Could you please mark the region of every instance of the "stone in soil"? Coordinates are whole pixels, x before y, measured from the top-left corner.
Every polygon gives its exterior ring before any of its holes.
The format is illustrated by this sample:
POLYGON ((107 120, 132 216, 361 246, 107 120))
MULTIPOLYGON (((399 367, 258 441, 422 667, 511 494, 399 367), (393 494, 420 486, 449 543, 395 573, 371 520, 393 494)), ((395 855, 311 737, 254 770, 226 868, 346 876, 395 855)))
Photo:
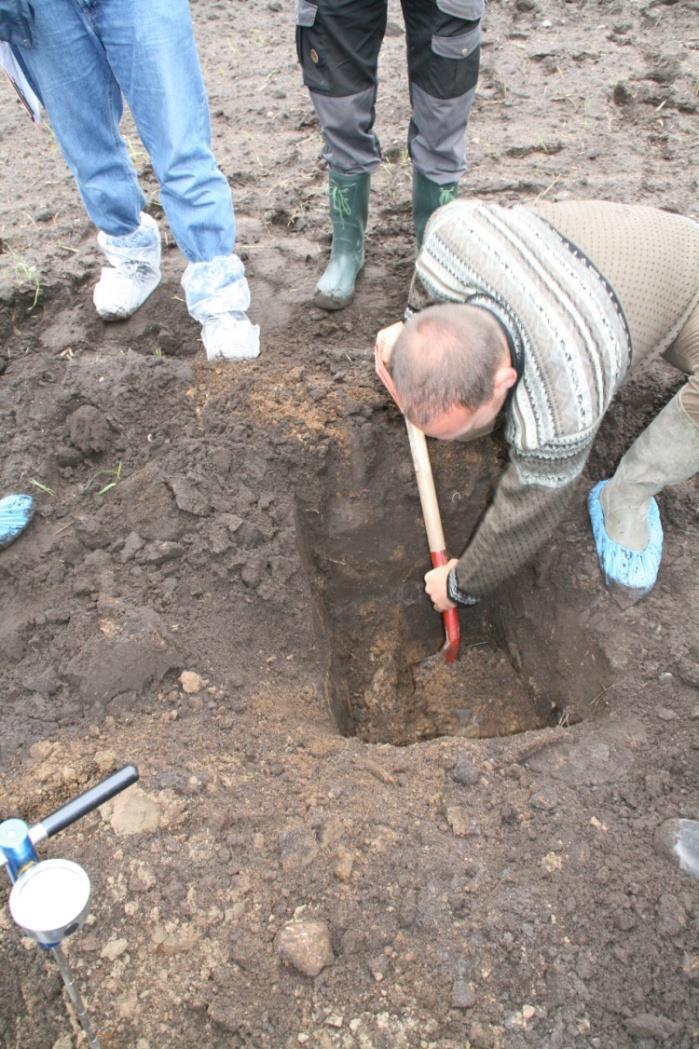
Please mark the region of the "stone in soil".
POLYGON ((322 970, 333 962, 334 957, 329 926, 325 921, 313 919, 296 919, 286 924, 277 935, 275 945, 277 953, 282 960, 304 975, 310 977, 317 977, 322 970))

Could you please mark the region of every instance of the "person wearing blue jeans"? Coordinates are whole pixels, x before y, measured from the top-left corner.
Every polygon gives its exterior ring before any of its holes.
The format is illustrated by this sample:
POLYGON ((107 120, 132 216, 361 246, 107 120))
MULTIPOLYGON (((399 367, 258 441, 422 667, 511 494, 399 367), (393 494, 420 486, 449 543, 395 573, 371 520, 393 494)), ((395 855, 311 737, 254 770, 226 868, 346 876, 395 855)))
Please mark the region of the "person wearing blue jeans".
POLYGON ((202 326, 202 337, 209 357, 246 358, 259 354, 259 330, 247 317, 250 295, 243 264, 234 252, 235 222, 230 189, 211 151, 208 105, 194 40, 188 0, 1 0, 0 39, 7 39, 47 112, 63 154, 75 178, 88 215, 98 229, 98 242, 108 262, 94 291, 95 307, 104 320, 124 319, 136 311, 160 282, 160 237, 156 221, 142 211, 146 203, 119 127, 124 99, 128 104, 160 185, 161 202, 176 241, 188 261, 182 280, 189 312, 202 326))

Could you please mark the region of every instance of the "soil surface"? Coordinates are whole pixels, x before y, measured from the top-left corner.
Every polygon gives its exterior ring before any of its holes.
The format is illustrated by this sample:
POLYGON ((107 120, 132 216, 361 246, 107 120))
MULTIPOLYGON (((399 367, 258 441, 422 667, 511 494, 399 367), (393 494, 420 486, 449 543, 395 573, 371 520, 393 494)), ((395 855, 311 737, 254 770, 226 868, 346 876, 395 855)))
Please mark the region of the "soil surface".
MULTIPOLYGON (((290 3, 194 1, 193 12, 209 92, 217 157, 232 186, 264 353, 255 363, 209 365, 181 297, 182 260, 167 231, 148 159, 127 122, 131 150, 167 244, 163 284, 133 320, 107 327, 94 315, 90 294, 100 266, 94 235, 48 127, 33 130, 7 88, 0 95, 0 491, 30 490, 39 507, 28 533, 0 555, 0 647, 3 669, 0 817, 20 815, 32 823, 127 761, 140 766, 141 783, 40 848, 42 857, 63 856, 83 863, 93 882, 92 915, 65 947, 105 1049, 162 1049, 194 1043, 213 1049, 611 1049, 689 1049, 698 1043, 697 886, 666 850, 668 820, 697 817, 699 602, 696 487, 681 484, 660 497, 667 546, 658 585, 647 600, 625 608, 601 584, 583 503, 588 483, 610 473, 620 454, 682 381, 665 364, 626 386, 603 428, 571 511, 556 539, 524 573, 476 609, 462 611, 463 661, 422 687, 412 665, 440 647, 441 625, 420 590, 429 565, 404 426, 372 375, 373 334, 402 314, 414 254, 405 138, 409 116, 400 7, 391 1, 377 113, 386 158, 374 180, 366 266, 352 307, 330 316, 308 305, 329 241, 320 135, 296 65, 290 3)), ((698 3, 492 0, 485 23, 482 76, 469 134, 471 167, 462 192, 499 202, 591 197, 648 203, 697 217, 698 3)), ((74 1049, 83 1044, 50 958, 20 935, 2 905, 0 1042, 9 1049, 74 1049)), ((457 554, 468 540, 503 465, 503 445, 486 438, 469 446, 430 443, 448 542, 457 554)))

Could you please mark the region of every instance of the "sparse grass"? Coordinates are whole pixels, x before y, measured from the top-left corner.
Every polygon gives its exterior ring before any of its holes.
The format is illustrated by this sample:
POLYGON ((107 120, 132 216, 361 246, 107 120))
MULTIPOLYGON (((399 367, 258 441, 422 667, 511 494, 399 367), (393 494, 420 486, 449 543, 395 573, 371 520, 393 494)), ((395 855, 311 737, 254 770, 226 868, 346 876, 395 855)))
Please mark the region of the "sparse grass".
POLYGON ((34 478, 31 478, 28 483, 35 488, 42 492, 49 495, 49 496, 56 497, 56 492, 50 487, 46 485, 34 478))
POLYGON ((48 121, 42 121, 39 127, 42 132, 47 135, 50 141, 50 147, 52 151, 58 153, 60 149, 56 135, 51 125, 48 121))
POLYGON ((116 487, 122 477, 122 471, 123 465, 121 461, 119 461, 113 471, 101 471, 95 476, 105 475, 111 477, 111 480, 102 487, 98 492, 98 496, 102 496, 116 487))
POLYGON ((303 201, 296 201, 290 209, 287 223, 287 227, 291 228, 295 227, 299 220, 306 215, 306 207, 303 201))
POLYGON ((15 286, 20 289, 26 288, 33 289, 34 293, 34 297, 29 310, 33 310, 38 303, 42 289, 41 275, 37 267, 30 263, 20 255, 14 252, 11 252, 14 274, 13 278, 15 286))
POLYGON ((86 494, 91 489, 98 480, 108 478, 107 482, 98 490, 97 495, 102 496, 115 488, 122 478, 123 472, 123 464, 120 460, 113 469, 107 470, 98 470, 88 482, 83 490, 86 494))
POLYGON ((133 166, 136 170, 140 170, 142 166, 148 162, 148 158, 146 153, 134 140, 127 136, 124 136, 124 141, 126 145, 129 157, 133 166))
POLYGON ((396 160, 393 161, 384 159, 381 164, 381 168, 386 176, 387 182, 387 195, 391 203, 395 203, 400 197, 399 187, 403 181, 407 179, 410 167, 410 160, 407 148, 402 148, 396 160))

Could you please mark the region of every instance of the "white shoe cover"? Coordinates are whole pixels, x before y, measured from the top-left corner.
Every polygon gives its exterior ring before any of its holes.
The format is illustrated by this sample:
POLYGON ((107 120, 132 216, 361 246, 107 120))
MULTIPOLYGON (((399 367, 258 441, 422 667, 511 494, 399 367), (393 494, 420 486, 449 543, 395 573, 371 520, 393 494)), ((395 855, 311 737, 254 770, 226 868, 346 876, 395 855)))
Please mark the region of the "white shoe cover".
POLYGON ((237 311, 219 315, 208 320, 202 326, 202 338, 206 351, 208 360, 239 360, 256 358, 260 354, 259 333, 259 326, 252 324, 245 313, 237 311))
POLYGON ((97 241, 111 266, 102 269, 100 280, 94 288, 93 299, 98 315, 107 321, 126 319, 135 313, 160 283, 161 275, 160 265, 161 245, 158 226, 154 219, 145 213, 141 213, 139 226, 133 233, 118 237, 99 232, 97 241))

